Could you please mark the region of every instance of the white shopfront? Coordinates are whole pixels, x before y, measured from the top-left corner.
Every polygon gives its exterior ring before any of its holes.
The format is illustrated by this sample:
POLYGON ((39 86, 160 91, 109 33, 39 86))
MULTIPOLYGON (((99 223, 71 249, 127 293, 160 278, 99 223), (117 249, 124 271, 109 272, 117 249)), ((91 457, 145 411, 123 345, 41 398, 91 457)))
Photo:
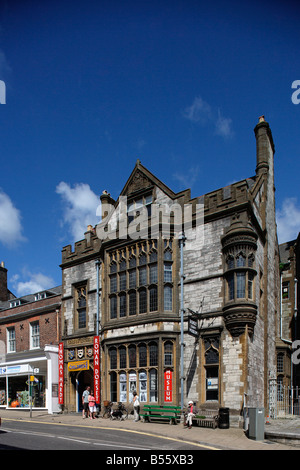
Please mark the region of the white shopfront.
POLYGON ((32 409, 47 409, 50 414, 61 411, 58 405, 58 346, 50 345, 45 347, 44 351, 40 351, 40 356, 34 356, 8 360, 7 356, 5 361, 0 363, 0 407, 4 407, 10 409, 30 409, 30 394, 32 397, 32 409), (29 380, 34 377, 32 382, 29 380))

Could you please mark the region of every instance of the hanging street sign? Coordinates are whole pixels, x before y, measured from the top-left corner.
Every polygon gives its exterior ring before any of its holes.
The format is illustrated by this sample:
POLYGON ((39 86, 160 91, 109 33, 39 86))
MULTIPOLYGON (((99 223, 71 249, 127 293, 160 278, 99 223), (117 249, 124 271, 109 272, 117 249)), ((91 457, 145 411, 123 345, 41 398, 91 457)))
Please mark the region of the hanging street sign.
POLYGON ((198 338, 199 334, 198 324, 198 320, 196 317, 190 316, 188 319, 188 334, 198 338))

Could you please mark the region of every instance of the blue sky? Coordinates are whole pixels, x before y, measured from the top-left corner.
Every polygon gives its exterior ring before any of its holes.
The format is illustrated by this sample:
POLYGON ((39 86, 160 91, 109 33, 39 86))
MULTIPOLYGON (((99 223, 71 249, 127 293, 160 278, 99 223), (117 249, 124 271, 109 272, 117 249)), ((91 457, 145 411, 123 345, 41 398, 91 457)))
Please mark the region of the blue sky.
POLYGON ((260 115, 264 115, 271 127, 275 144, 275 179, 280 243, 295 238, 300 230, 299 172, 300 168, 300 105, 292 103, 292 83, 300 78, 299 6, 293 1, 185 1, 57 0, 0 0, 0 78, 6 85, 5 104, 0 105, 1 178, 0 185, 0 256, 8 270, 9 288, 18 296, 61 284, 61 248, 83 237, 86 226, 97 222, 96 211, 101 193, 106 188, 114 198, 119 195, 138 158, 151 171, 176 192, 191 186, 193 198, 255 174, 256 156, 254 129, 260 115))

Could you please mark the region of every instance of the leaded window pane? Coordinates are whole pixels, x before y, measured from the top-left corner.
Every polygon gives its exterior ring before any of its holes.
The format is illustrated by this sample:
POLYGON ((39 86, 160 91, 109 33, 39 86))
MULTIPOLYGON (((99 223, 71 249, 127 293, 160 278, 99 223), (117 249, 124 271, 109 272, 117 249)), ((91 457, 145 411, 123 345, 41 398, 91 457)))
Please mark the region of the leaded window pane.
POLYGON ((164 310, 167 311, 171 311, 172 309, 172 287, 170 286, 165 286, 164 289, 164 310))
POLYGON ((144 289, 139 292, 139 313, 146 313, 147 311, 147 293, 145 289, 144 289))
POLYGON ((245 272, 238 272, 236 273, 237 287, 237 298, 245 298, 245 272))
POLYGON ((136 292, 134 291, 135 292, 130 292, 129 297, 129 315, 135 315, 136 313, 136 292))
POLYGON ((150 291, 150 311, 156 311, 158 307, 157 288, 156 286, 152 287, 151 287, 149 291, 150 291))

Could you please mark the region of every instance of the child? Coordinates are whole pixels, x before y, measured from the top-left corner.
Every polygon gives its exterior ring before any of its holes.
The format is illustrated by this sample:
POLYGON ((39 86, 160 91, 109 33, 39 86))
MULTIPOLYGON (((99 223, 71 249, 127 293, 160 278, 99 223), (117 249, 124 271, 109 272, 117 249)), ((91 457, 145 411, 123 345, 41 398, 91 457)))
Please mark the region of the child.
POLYGON ((96 405, 94 394, 93 390, 91 390, 91 392, 88 398, 89 402, 90 419, 95 419, 96 405))

